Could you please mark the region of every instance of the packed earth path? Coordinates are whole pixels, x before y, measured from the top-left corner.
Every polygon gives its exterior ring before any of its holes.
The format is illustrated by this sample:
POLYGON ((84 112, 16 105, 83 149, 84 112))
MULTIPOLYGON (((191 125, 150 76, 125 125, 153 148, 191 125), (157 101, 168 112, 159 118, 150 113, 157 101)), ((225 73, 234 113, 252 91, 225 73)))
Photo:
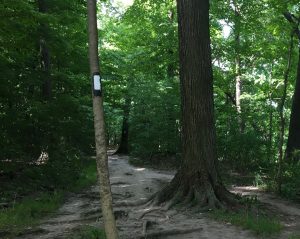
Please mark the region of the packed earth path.
MULTIPOLYGON (((200 213, 195 214, 189 211, 177 210, 164 210, 164 208, 153 207, 145 202, 149 197, 172 179, 174 172, 149 169, 133 166, 129 164, 127 156, 110 155, 109 158, 109 165, 115 213, 120 237, 125 239, 146 238, 177 239, 249 239, 259 238, 251 232, 229 224, 215 221, 207 217, 207 215, 200 213)), ((99 227, 103 227, 99 198, 99 187, 96 185, 79 193, 70 195, 63 205, 53 217, 45 219, 37 228, 30 230, 18 238, 29 239, 68 238, 84 225, 99 227)), ((296 205, 292 205, 271 195, 266 194, 257 191, 257 189, 249 187, 233 187, 232 191, 243 194, 257 194, 259 199, 271 209, 276 210, 281 217, 285 227, 282 233, 274 238, 287 238, 290 233, 300 232, 300 209, 296 205)))

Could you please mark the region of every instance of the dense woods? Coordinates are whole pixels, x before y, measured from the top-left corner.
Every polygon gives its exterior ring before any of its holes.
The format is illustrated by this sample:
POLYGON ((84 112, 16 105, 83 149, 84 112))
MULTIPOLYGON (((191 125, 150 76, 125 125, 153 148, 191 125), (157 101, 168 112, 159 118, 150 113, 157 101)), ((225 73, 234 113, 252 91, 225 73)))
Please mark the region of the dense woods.
POLYGON ((130 164, 161 169, 176 169, 177 173, 171 182, 151 197, 156 206, 166 202, 169 208, 177 204, 205 209, 228 208, 241 204, 242 199, 229 192, 226 188, 241 181, 258 187, 294 201, 300 202, 300 5, 298 0, 283 1, 279 0, 189 0, 149 0, 119 1, 114 0, 98 1, 86 0, 3 0, 0 4, 1 18, 0 85, 0 238, 2 231, 15 231, 5 213, 26 199, 55 198, 55 204, 50 211, 55 210, 63 201, 66 191, 77 192, 95 183, 96 166, 100 176, 105 174, 100 183, 108 179, 106 148, 119 155, 129 155, 130 164), (101 96, 93 96, 93 75, 98 71, 101 77, 101 96), (91 26, 91 6, 97 2, 97 26, 91 26), (96 154, 97 165, 89 158, 96 154), (104 113, 104 117, 97 118, 97 113, 104 113), (91 29, 95 30, 94 35, 91 41, 91 29))

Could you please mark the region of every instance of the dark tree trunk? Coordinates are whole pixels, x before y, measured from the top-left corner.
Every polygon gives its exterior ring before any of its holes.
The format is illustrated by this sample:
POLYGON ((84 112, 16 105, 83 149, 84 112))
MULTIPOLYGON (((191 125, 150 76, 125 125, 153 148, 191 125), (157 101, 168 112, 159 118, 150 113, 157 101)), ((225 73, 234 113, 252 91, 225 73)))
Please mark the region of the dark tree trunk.
MULTIPOLYGON (((39 42, 40 50, 40 60, 41 68, 43 72, 43 73, 42 94, 44 98, 49 99, 51 96, 51 87, 50 66, 50 56, 49 49, 47 45, 47 37, 46 35, 48 30, 48 26, 46 24, 42 23, 40 25, 40 38, 39 42)), ((38 8, 40 13, 47 13, 47 8, 46 1, 44 0, 38 0, 38 8)))
MULTIPOLYGON (((299 52, 298 69, 296 82, 294 94, 293 99, 289 129, 289 133, 286 152, 287 158, 293 158, 293 156, 294 152, 300 150, 300 49, 299 47, 299 52)), ((300 157, 299 153, 295 155, 295 159, 300 159, 300 157)))
POLYGON ((292 54, 293 48, 293 35, 291 35, 290 45, 289 48, 288 59, 287 68, 284 75, 284 85, 283 92, 280 104, 279 103, 279 108, 280 128, 279 136, 278 153, 278 162, 277 183, 277 188, 279 195, 281 192, 282 181, 283 167, 283 162, 284 156, 283 151, 284 139, 285 125, 284 108, 286 100, 287 92, 287 87, 288 81, 291 65, 292 54))
POLYGON ((202 208, 212 208, 221 207, 224 203, 229 203, 233 202, 233 197, 224 187, 217 172, 216 137, 214 118, 213 87, 213 82, 209 26, 209 0, 178 0, 179 33, 180 47, 180 71, 182 114, 182 129, 183 159, 181 167, 170 184, 157 194, 156 203, 161 203, 170 200, 169 206, 179 203, 194 203, 202 208))
POLYGON ((129 124, 128 119, 129 121, 130 105, 130 101, 131 101, 130 97, 127 96, 125 102, 124 108, 124 112, 122 128, 120 143, 118 150, 117 149, 116 154, 128 154, 129 152, 129 124))

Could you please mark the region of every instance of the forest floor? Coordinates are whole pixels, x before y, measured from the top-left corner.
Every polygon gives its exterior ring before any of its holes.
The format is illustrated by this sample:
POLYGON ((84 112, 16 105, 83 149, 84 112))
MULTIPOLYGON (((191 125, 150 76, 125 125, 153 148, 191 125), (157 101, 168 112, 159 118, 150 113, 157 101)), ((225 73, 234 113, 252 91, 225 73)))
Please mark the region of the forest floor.
MULTIPOLYGON (((137 167, 130 165, 126 156, 121 156, 113 155, 109 157, 109 164, 113 196, 115 205, 114 209, 121 238, 127 239, 142 238, 183 239, 248 239, 260 238, 253 233, 236 226, 211 219, 205 214, 194 214, 187 210, 172 210, 166 211, 161 208, 153 208, 149 205, 135 205, 130 203, 145 200, 151 195, 172 179, 174 172, 168 171, 155 170, 137 167), (164 232, 171 233, 173 232, 178 235, 163 235, 164 232), (155 236, 156 233, 161 234, 161 236, 155 236), (185 233, 180 234, 178 233, 185 231, 185 233)), ((102 221, 101 212, 99 204, 99 193, 98 186, 95 185, 79 193, 73 194, 72 193, 55 215, 42 221, 38 227, 29 230, 18 238, 27 239, 70 238, 81 227, 85 225, 98 227, 102 227, 102 221)), ((232 191, 240 194, 257 195, 258 200, 262 202, 264 206, 278 215, 284 227, 281 233, 271 238, 284 238, 288 239, 290 235, 300 233, 300 207, 278 198, 273 195, 264 193, 253 187, 231 187, 232 191)))

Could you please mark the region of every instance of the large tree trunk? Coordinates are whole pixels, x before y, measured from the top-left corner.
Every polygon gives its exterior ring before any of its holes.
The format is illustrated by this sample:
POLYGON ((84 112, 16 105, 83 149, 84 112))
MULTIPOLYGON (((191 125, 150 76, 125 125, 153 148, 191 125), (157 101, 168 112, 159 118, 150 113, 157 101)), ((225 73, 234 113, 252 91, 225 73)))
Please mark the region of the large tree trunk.
MULTIPOLYGON (((103 108, 103 100, 101 95, 95 95, 94 93, 93 98, 94 126, 95 130, 96 156, 97 169, 100 186, 101 205, 106 235, 108 239, 118 239, 118 234, 115 219, 113 212, 112 203, 112 195, 110 185, 108 165, 107 149, 106 145, 105 134, 104 113, 103 108)), ((91 78, 95 74, 99 74, 98 42, 98 31, 97 27, 96 6, 96 0, 87 0, 88 16, 89 38, 89 54, 90 68, 91 78)))
POLYGON ((300 151, 300 49, 299 47, 299 52, 298 69, 296 83, 293 99, 289 129, 289 133, 286 152, 287 158, 293 158, 293 156, 295 156, 295 160, 296 159, 300 160, 300 155, 299 153, 294 155, 295 150, 296 151, 300 151))
MULTIPOLYGON (((41 68, 43 72, 43 77, 42 90, 42 94, 45 99, 49 99, 51 96, 51 87, 50 66, 50 56, 49 49, 47 43, 46 34, 48 30, 48 26, 46 24, 42 23, 40 25, 40 40, 39 38, 40 54, 41 68)), ((40 13, 47 13, 47 5, 45 0, 38 0, 38 8, 40 13)))
POLYGON ((224 203, 231 203, 233 198, 231 194, 226 190, 221 181, 217 171, 216 140, 216 136, 214 120, 213 85, 209 24, 209 0, 178 0, 179 33, 180 47, 180 74, 181 90, 182 112, 182 129, 183 159, 182 166, 170 184, 157 194, 156 202, 159 203, 170 200, 170 206, 179 203, 189 203, 193 202, 203 208, 212 208, 221 207, 224 203))

